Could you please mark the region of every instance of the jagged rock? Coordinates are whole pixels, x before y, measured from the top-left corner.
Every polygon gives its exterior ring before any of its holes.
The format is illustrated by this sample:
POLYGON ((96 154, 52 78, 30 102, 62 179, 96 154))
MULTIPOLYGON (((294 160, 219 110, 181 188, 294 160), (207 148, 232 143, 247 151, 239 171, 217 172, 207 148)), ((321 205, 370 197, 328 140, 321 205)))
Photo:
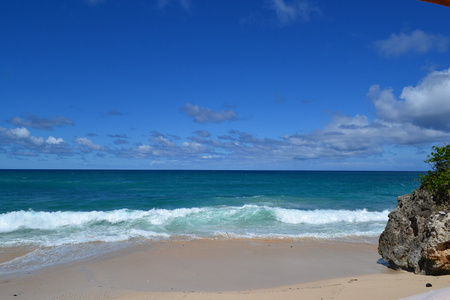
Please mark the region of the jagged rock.
POLYGON ((448 208, 440 202, 438 206, 431 194, 426 190, 419 188, 411 194, 398 197, 398 201, 397 208, 389 214, 389 220, 384 231, 380 236, 379 241, 378 252, 393 268, 402 269, 416 273, 431 275, 450 274, 450 214, 448 208))

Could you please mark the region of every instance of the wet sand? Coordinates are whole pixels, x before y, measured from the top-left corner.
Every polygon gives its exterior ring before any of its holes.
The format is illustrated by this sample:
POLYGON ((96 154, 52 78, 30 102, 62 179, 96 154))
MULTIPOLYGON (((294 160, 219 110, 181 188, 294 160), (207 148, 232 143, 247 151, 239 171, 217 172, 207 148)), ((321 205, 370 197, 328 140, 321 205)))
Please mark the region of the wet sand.
POLYGON ((355 299, 397 299, 439 288, 449 287, 450 276, 433 277, 416 275, 401 271, 394 271, 385 266, 376 250, 376 244, 353 242, 306 240, 194 240, 192 241, 168 241, 133 245, 125 249, 92 259, 86 259, 63 265, 55 266, 16 277, 2 276, 0 271, 0 299, 182 299, 355 299), (432 283, 432 288, 425 287, 426 283, 432 283))

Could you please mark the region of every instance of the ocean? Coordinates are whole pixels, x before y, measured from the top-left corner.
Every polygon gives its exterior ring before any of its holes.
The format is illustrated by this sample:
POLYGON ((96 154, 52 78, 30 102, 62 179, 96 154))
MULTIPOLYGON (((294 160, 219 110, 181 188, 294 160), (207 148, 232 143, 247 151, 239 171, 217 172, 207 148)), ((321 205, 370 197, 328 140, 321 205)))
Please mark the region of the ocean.
POLYGON ((25 249, 27 254, 0 264, 0 275, 22 270, 28 270, 106 253, 134 243, 205 238, 210 239, 313 239, 366 240, 373 243, 384 228, 388 219, 388 213, 396 207, 398 195, 410 193, 419 186, 418 172, 268 171, 168 171, 70 170, 0 170, 0 250, 25 249))

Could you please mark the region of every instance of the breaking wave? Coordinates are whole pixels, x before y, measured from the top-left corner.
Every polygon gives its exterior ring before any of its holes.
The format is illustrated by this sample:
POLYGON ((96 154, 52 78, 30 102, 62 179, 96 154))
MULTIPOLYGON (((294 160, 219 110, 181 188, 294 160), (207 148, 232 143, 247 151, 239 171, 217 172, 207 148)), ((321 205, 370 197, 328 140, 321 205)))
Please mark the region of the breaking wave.
POLYGON ((126 241, 134 238, 161 239, 184 237, 192 238, 229 237, 253 238, 258 237, 307 237, 328 238, 352 236, 375 236, 381 233, 387 221, 388 210, 383 211, 353 210, 304 210, 255 205, 244 205, 242 206, 227 206, 167 209, 136 210, 124 209, 108 211, 89 211, 85 212, 67 211, 44 212, 40 211, 17 211, 0 214, 0 238, 5 246, 32 244, 39 246, 54 246, 72 244, 78 244, 97 241, 106 242, 126 241))

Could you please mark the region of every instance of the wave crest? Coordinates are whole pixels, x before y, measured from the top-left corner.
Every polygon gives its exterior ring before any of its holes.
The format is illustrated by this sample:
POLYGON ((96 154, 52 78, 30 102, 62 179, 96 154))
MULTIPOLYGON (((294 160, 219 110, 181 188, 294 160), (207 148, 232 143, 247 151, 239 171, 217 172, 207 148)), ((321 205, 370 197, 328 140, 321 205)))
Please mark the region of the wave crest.
POLYGON ((288 237, 299 236, 305 237, 366 235, 371 236, 381 233, 387 221, 388 211, 376 212, 364 209, 356 210, 302 210, 277 207, 253 205, 227 206, 192 208, 137 210, 123 209, 108 211, 89 211, 85 212, 65 211, 48 212, 36 211, 18 211, 0 214, 0 234, 5 245, 11 245, 19 243, 29 243, 49 246, 63 244, 74 244, 95 241, 121 241, 133 238, 167 238, 181 236, 198 237, 225 236, 284 236, 288 237))

